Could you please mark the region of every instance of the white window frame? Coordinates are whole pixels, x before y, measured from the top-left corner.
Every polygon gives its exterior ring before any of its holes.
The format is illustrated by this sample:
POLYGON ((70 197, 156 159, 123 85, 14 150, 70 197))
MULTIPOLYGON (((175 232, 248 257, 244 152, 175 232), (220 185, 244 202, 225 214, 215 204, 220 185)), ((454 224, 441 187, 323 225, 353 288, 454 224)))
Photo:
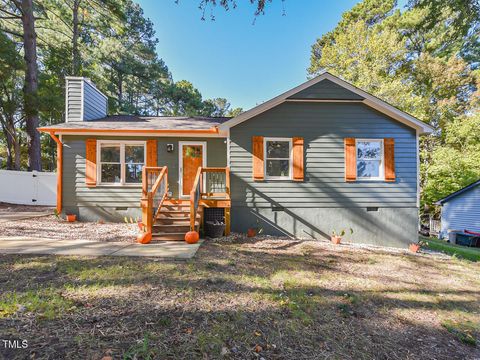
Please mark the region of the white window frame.
POLYGON ((264 178, 267 180, 292 180, 293 150, 293 145, 292 138, 278 137, 264 137, 264 178), (289 172, 288 176, 269 176, 267 172, 267 160, 284 160, 287 158, 267 158, 267 141, 288 141, 289 145, 289 172))
POLYGON ((146 158, 147 152, 146 145, 146 141, 124 140, 97 140, 97 173, 98 185, 115 186, 140 187, 142 186, 142 183, 126 183, 125 156, 125 146, 144 146, 144 161, 143 163, 146 167, 146 158), (101 152, 102 144, 115 145, 120 145, 120 164, 121 168, 120 178, 120 182, 116 183, 102 182, 101 171, 101 152))
POLYGON ((377 139, 371 138, 367 139, 363 138, 355 138, 355 158, 356 172, 357 180, 362 181, 385 181, 385 167, 384 140, 383 138, 377 139), (358 174, 358 142, 380 142, 380 148, 381 146, 380 153, 381 155, 379 169, 379 177, 359 177, 358 174))

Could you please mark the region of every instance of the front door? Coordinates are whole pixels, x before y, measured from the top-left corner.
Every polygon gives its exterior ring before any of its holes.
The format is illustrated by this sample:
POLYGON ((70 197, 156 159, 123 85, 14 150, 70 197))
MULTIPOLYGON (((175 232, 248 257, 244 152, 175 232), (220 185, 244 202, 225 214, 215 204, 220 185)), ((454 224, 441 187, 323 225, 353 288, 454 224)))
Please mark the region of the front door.
POLYGON ((206 166, 206 142, 179 142, 180 168, 180 196, 189 196, 193 186, 198 168, 206 166))

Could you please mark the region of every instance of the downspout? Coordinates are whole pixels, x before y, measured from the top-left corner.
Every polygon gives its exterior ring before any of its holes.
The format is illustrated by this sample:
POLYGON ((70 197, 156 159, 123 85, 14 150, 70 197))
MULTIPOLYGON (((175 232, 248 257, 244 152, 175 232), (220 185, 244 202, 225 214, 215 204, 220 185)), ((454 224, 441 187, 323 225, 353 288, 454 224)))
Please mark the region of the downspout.
POLYGON ((58 214, 60 214, 62 210, 63 186, 62 187, 63 179, 63 144, 59 138, 53 132, 49 132, 49 134, 56 143, 57 145, 57 200, 56 209, 58 214))

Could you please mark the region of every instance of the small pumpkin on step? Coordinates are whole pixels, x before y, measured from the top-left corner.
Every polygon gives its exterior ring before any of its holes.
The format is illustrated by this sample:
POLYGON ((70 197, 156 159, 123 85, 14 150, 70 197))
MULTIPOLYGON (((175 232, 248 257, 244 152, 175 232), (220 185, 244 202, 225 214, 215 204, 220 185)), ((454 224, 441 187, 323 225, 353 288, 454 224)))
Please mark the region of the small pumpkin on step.
POLYGON ((195 231, 190 231, 185 234, 185 241, 190 244, 194 244, 198 242, 199 240, 199 233, 195 231))

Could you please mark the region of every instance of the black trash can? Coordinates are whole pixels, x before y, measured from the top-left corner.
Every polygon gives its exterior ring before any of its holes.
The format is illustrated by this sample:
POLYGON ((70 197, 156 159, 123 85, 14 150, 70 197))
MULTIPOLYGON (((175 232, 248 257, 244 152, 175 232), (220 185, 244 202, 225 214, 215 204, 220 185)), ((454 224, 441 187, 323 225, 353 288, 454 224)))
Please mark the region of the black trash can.
POLYGON ((214 238, 222 237, 224 234, 226 226, 225 223, 220 222, 206 221, 205 224, 205 234, 207 237, 214 238))

